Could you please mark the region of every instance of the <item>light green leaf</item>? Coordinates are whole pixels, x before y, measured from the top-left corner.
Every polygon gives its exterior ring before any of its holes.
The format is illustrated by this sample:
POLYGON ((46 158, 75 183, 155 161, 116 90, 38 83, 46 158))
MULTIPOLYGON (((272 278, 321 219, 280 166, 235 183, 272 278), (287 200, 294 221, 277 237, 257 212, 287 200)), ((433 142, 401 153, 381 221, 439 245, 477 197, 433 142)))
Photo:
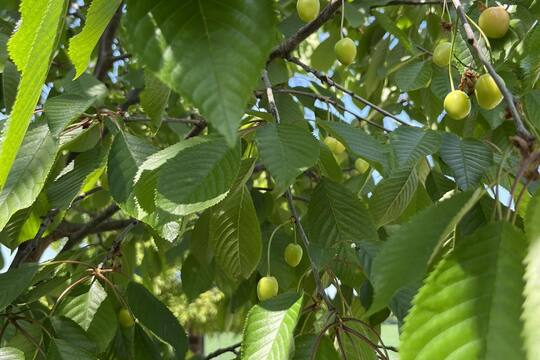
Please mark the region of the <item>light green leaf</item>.
POLYGON ((382 180, 376 187, 370 200, 370 209, 373 217, 379 226, 384 225, 396 219, 407 208, 415 193, 418 183, 418 177, 414 168, 405 167, 396 170, 387 178, 382 180))
POLYGON ((54 137, 58 137, 62 131, 76 119, 92 105, 94 101, 94 99, 90 97, 73 94, 63 94, 47 100, 44 106, 44 110, 50 130, 54 137))
POLYGON ((320 141, 319 146, 320 153, 319 154, 319 165, 324 176, 325 176, 336 182, 343 182, 343 172, 337 162, 335 157, 328 147, 328 146, 321 142, 320 141))
POLYGON ((216 262, 221 269, 232 279, 248 278, 255 269, 261 256, 261 252, 262 244, 260 226, 249 191, 244 185, 229 195, 224 201, 212 209, 212 214, 210 220, 210 241, 216 262))
POLYGON ((474 206, 483 194, 483 190, 472 193, 468 192, 459 194, 447 200, 435 204, 413 216, 409 222, 401 226, 384 244, 375 259, 371 271, 371 280, 375 294, 369 313, 374 313, 387 305, 394 294, 401 288, 419 281, 424 277, 428 268, 429 262, 434 250, 441 246, 467 212, 474 206))
POLYGON ((107 297, 107 293, 97 280, 91 286, 88 292, 78 296, 72 299, 63 306, 61 314, 71 319, 79 325, 83 330, 88 330, 93 320, 96 313, 103 302, 107 297))
POLYGON ((455 135, 447 132, 443 137, 441 148, 441 156, 444 162, 451 168, 459 188, 463 190, 467 190, 476 187, 485 172, 492 163, 493 159, 493 155, 491 149, 479 140, 470 138, 466 139, 461 139, 455 135))
POLYGON ((184 1, 180 4, 174 0, 141 1, 131 0, 127 2, 128 10, 126 15, 128 42, 134 55, 140 58, 145 65, 174 90, 187 97, 200 110, 202 115, 225 136, 229 145, 234 145, 237 138, 237 128, 252 91, 257 86, 264 66, 275 40, 275 14, 272 0, 253 1, 239 0, 230 0, 226 2, 193 0, 184 1))
POLYGON ((378 240, 377 232, 370 215, 360 200, 343 185, 331 181, 323 178, 315 190, 308 207, 307 224, 309 236, 311 241, 328 251, 332 248, 335 253, 343 247, 348 248, 354 243, 357 243, 362 240, 378 240))
POLYGON ((454 250, 441 261, 430 275, 414 300, 414 306, 406 319, 401 338, 400 355, 401 360, 446 359, 480 359, 493 360, 524 359, 521 314, 524 266, 522 262, 525 254, 526 242, 522 232, 506 223, 496 223, 482 227, 473 234, 459 242, 454 250))
POLYGON ((112 303, 111 299, 108 296, 101 304, 94 315, 93 319, 87 331, 89 338, 95 341, 100 352, 104 352, 107 348, 114 337, 118 328, 117 313, 112 303))
POLYGON ((157 176, 157 205, 164 210, 177 215, 184 215, 203 210, 218 203, 225 198, 233 183, 240 167, 240 147, 229 148, 224 139, 212 137, 199 141, 186 140, 191 146, 184 148, 166 162, 159 170, 157 176))
POLYGON ((160 81, 154 74, 149 71, 145 71, 145 87, 140 96, 141 105, 143 109, 150 118, 152 123, 157 130, 160 127, 162 120, 169 98, 171 92, 170 88, 160 81))
POLYGON ((38 268, 35 264, 26 266, 22 266, 13 270, 10 270, 0 275, 0 311, 2 311, 9 305, 28 288, 38 268))
POLYGON ((430 130, 425 130, 418 128, 406 126, 401 126, 390 134, 390 141, 396 155, 399 166, 415 165, 417 161, 436 152, 439 148, 441 141, 440 135, 434 131, 430 130))
POLYGON ((540 212, 540 190, 536 194, 529 204, 525 218, 525 232, 529 242, 529 249, 525 260, 526 266, 525 280, 526 282, 524 291, 525 299, 522 317, 524 324, 523 334, 525 342, 528 359, 534 359, 540 352, 540 315, 538 309, 540 309, 540 212))
POLYGON ((100 38, 116 11, 122 0, 92 0, 87 12, 85 25, 80 33, 71 38, 69 43, 68 54, 76 70, 75 78, 79 77, 87 68, 93 51, 100 38))
POLYGON ((426 61, 416 62, 412 62, 406 65, 399 69, 395 75, 395 82, 402 92, 412 91, 428 87, 430 85, 432 74, 432 66, 431 61, 427 60, 426 61))
MULTIPOLYGON (((399 41, 400 45, 404 47, 411 55, 415 55, 416 51, 414 47, 408 38, 407 34, 402 30, 398 28, 394 20, 390 19, 389 16, 384 13, 378 11, 374 11, 373 14, 376 19, 378 24, 385 30, 392 35, 394 35, 399 41)), ((379 0, 376 4, 380 4, 379 0)))
POLYGON ((354 157, 359 157, 379 163, 384 169, 388 169, 388 152, 384 145, 379 142, 372 136, 360 129, 344 123, 338 122, 318 121, 318 124, 329 131, 339 140, 343 143, 354 157))
POLYGON ((184 359, 187 348, 187 338, 184 330, 170 310, 143 286, 137 283, 131 282, 127 289, 128 302, 133 313, 141 325, 154 333, 159 338, 169 343, 175 350, 175 358, 180 360, 184 359))
POLYGON ((318 142, 308 130, 303 126, 291 124, 267 124, 258 130, 257 129, 256 140, 262 161, 280 186, 285 187, 293 183, 297 176, 315 164, 319 156, 319 147, 318 142))
POLYGON ((15 348, 9 347, 2 347, 4 348, 0 348, 0 360, 25 360, 25 357, 23 352, 15 348))
POLYGON ((107 172, 109 183, 109 189, 112 197, 119 203, 126 202, 133 190, 134 179, 139 167, 149 156, 153 154, 156 150, 150 143, 141 138, 122 131, 120 131, 116 136, 111 147, 107 166, 108 170, 107 172))
POLYGON ((58 144, 52 137, 46 124, 43 123, 32 129, 26 134, 25 138, 4 186, 0 193, 0 229, 4 228, 11 216, 17 212, 32 205, 41 191, 44 185, 50 170, 54 163, 58 149, 58 144))
POLYGON ((71 204, 74 199, 81 191, 86 183, 92 179, 96 175, 100 174, 105 164, 110 145, 110 141, 104 141, 92 149, 78 155, 73 162, 72 168, 70 164, 64 169, 63 173, 56 178, 53 182, 49 182, 45 189, 51 206, 58 209, 67 209, 71 204))
MULTIPOLYGON (((526 94, 523 98, 523 100, 525 111, 530 122, 535 125, 536 129, 540 132, 540 90, 532 90, 526 94)), ((540 73, 540 67, 539 69, 539 75, 540 73)))
POLYGON ((13 109, 2 133, 2 142, 0 152, 0 188, 4 187, 7 178, 23 140, 41 93, 41 89, 45 81, 61 24, 63 24, 63 18, 68 2, 64 0, 45 0, 36 2, 31 0, 22 0, 21 5, 21 22, 17 30, 8 43, 9 54, 22 75, 13 109))
POLYGON ((249 312, 246 320, 241 351, 242 355, 241 358, 245 360, 277 360, 288 359, 293 341, 293 333, 299 318, 302 305, 302 296, 295 293, 285 293, 260 304, 254 306, 249 312))

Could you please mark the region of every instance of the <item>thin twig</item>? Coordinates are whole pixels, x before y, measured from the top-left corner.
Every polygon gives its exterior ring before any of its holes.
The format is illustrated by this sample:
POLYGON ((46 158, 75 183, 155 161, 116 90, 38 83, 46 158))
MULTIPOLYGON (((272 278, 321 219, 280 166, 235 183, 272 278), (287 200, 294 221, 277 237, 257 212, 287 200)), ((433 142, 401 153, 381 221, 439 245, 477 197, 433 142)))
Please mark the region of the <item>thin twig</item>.
POLYGON ((235 353, 233 354, 238 355, 236 349, 241 346, 241 342, 229 346, 221 349, 219 349, 209 354, 204 358, 205 360, 209 360, 217 357, 225 353, 230 352, 235 353))
POLYGON ((297 58, 290 56, 286 58, 286 59, 302 68, 305 71, 313 75, 322 82, 327 84, 328 86, 333 87, 349 95, 354 99, 370 107, 374 110, 386 116, 391 118, 401 124, 406 126, 410 125, 395 115, 391 113, 379 106, 360 96, 341 85, 337 83, 330 77, 324 74, 304 63, 297 58))
POLYGON ((269 57, 268 63, 277 58, 285 58, 304 40, 319 29, 326 21, 328 21, 341 6, 341 0, 332 0, 320 13, 316 19, 300 28, 297 32, 273 49, 269 57))

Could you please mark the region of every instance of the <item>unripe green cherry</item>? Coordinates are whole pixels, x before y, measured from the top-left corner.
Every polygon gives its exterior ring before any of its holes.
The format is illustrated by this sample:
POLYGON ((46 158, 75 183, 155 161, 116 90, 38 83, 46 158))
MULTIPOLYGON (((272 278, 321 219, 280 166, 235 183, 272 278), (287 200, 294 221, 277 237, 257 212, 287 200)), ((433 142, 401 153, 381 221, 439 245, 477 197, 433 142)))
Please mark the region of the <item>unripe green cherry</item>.
POLYGON ((331 151, 333 153, 336 155, 342 154, 345 150, 345 146, 339 141, 335 138, 330 136, 327 136, 324 140, 324 142, 328 147, 331 151))
POLYGON ((297 267, 300 262, 302 258, 303 254, 303 250, 301 246, 297 244, 291 243, 287 245, 287 246, 284 253, 284 257, 287 264, 292 267, 297 267))
POLYGON ((278 283, 275 277, 271 276, 267 276, 260 279, 257 285, 257 295, 260 301, 264 301, 276 296, 278 292, 278 283))
POLYGON ((361 158, 357 158, 355 162, 355 169, 361 174, 365 173, 369 168, 370 164, 361 158))
POLYGON ((128 328, 132 327, 135 323, 133 318, 131 314, 126 308, 122 308, 118 313, 118 321, 121 327, 124 328, 128 328))
POLYGON ((478 24, 486 36, 490 38, 497 39, 501 38, 505 36, 509 28, 510 17, 507 11, 501 6, 494 6, 486 9, 482 12, 479 18, 478 24))
POLYGON ((464 92, 460 90, 454 90, 448 94, 445 98, 444 103, 444 108, 448 114, 450 118, 455 120, 459 120, 463 119, 468 116, 471 110, 471 102, 468 95, 464 92))
POLYGON ((488 74, 482 74, 477 80, 475 87, 475 93, 477 101, 480 107, 487 110, 490 110, 494 108, 502 101, 503 97, 501 92, 494 79, 488 74))
POLYGON ((301 20, 305 22, 310 22, 314 20, 318 16, 320 9, 320 5, 319 0, 298 0, 296 6, 298 15, 301 20))
POLYGON ((352 39, 345 37, 337 42, 335 45, 335 51, 336 57, 340 63, 346 66, 352 64, 356 58, 357 52, 356 46, 352 39))
POLYGON ((432 56, 433 61, 437 66, 441 67, 445 67, 449 65, 451 57, 451 51, 452 45, 450 42, 444 41, 445 42, 440 42, 435 48, 433 52, 433 58, 432 56))

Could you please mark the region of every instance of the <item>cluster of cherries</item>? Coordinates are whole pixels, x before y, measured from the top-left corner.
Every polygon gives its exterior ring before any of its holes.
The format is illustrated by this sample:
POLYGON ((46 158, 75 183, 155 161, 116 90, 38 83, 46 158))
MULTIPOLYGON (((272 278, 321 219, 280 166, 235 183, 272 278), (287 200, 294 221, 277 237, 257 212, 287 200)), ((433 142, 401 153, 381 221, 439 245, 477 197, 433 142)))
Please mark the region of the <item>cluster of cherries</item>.
MULTIPOLYGON (((510 17, 507 11, 501 6, 486 8, 481 14, 478 20, 478 26, 487 37, 493 39, 499 39, 505 36, 509 29, 510 17)), ((500 90, 492 76, 486 73, 479 76, 474 87, 474 92, 478 103, 480 107, 487 110, 491 110, 497 106, 502 100, 503 96, 500 90)), ((469 114, 471 110, 471 102, 467 93, 462 90, 453 90, 445 97, 444 104, 444 108, 450 118, 457 120, 465 119, 469 114)), ((433 54, 433 62, 440 67, 444 67, 449 66, 452 56, 452 44, 447 41, 441 41, 435 48, 433 54)))

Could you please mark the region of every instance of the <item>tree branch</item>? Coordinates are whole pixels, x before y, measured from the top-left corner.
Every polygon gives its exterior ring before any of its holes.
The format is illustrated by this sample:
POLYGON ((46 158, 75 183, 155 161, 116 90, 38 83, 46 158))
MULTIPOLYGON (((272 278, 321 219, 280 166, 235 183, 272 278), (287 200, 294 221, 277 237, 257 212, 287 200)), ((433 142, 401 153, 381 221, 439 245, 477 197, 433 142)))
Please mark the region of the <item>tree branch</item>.
POLYGON ((297 58, 290 56, 286 58, 286 59, 302 68, 305 71, 312 74, 322 82, 327 84, 328 86, 333 87, 349 95, 356 100, 370 107, 376 111, 386 116, 391 118, 399 123, 403 125, 410 126, 408 124, 395 115, 389 112, 381 107, 358 95, 339 84, 334 82, 332 78, 324 74, 302 62, 297 58))
MULTIPOLYGON (((317 266, 313 260, 309 251, 309 240, 301 223, 299 215, 294 205, 294 201, 291 189, 289 185, 285 193, 290 211, 295 223, 296 228, 297 228, 304 245, 310 264, 315 281, 317 291, 327 305, 329 309, 333 309, 333 306, 324 289, 317 266)), ((263 72, 263 81, 265 86, 268 99, 269 107, 271 113, 276 120, 277 123, 280 123, 280 116, 275 102, 271 83, 266 68, 263 72)))
POLYGON ((502 78, 498 74, 491 63, 480 49, 478 43, 460 0, 452 0, 453 4, 457 11, 464 29, 467 40, 470 45, 488 72, 493 78, 503 95, 515 123, 516 124, 517 134, 529 142, 534 141, 534 137, 526 128, 517 109, 514 97, 506 86, 502 78))
POLYGON ((414 5, 418 6, 427 5, 440 5, 444 4, 444 0, 427 0, 429 1, 421 0, 394 0, 383 4, 379 4, 373 5, 369 8, 377 8, 390 6, 403 5, 414 5))
POLYGON ((319 29, 325 22, 329 20, 340 7, 342 2, 341 0, 332 0, 320 13, 316 19, 300 28, 297 32, 273 49, 269 57, 268 63, 277 58, 285 58, 304 40, 319 29))
POLYGON ((225 353, 230 352, 235 353, 233 354, 238 355, 238 353, 236 349, 241 346, 241 342, 229 346, 221 349, 219 349, 211 353, 204 358, 205 360, 209 360, 217 357, 225 353))

